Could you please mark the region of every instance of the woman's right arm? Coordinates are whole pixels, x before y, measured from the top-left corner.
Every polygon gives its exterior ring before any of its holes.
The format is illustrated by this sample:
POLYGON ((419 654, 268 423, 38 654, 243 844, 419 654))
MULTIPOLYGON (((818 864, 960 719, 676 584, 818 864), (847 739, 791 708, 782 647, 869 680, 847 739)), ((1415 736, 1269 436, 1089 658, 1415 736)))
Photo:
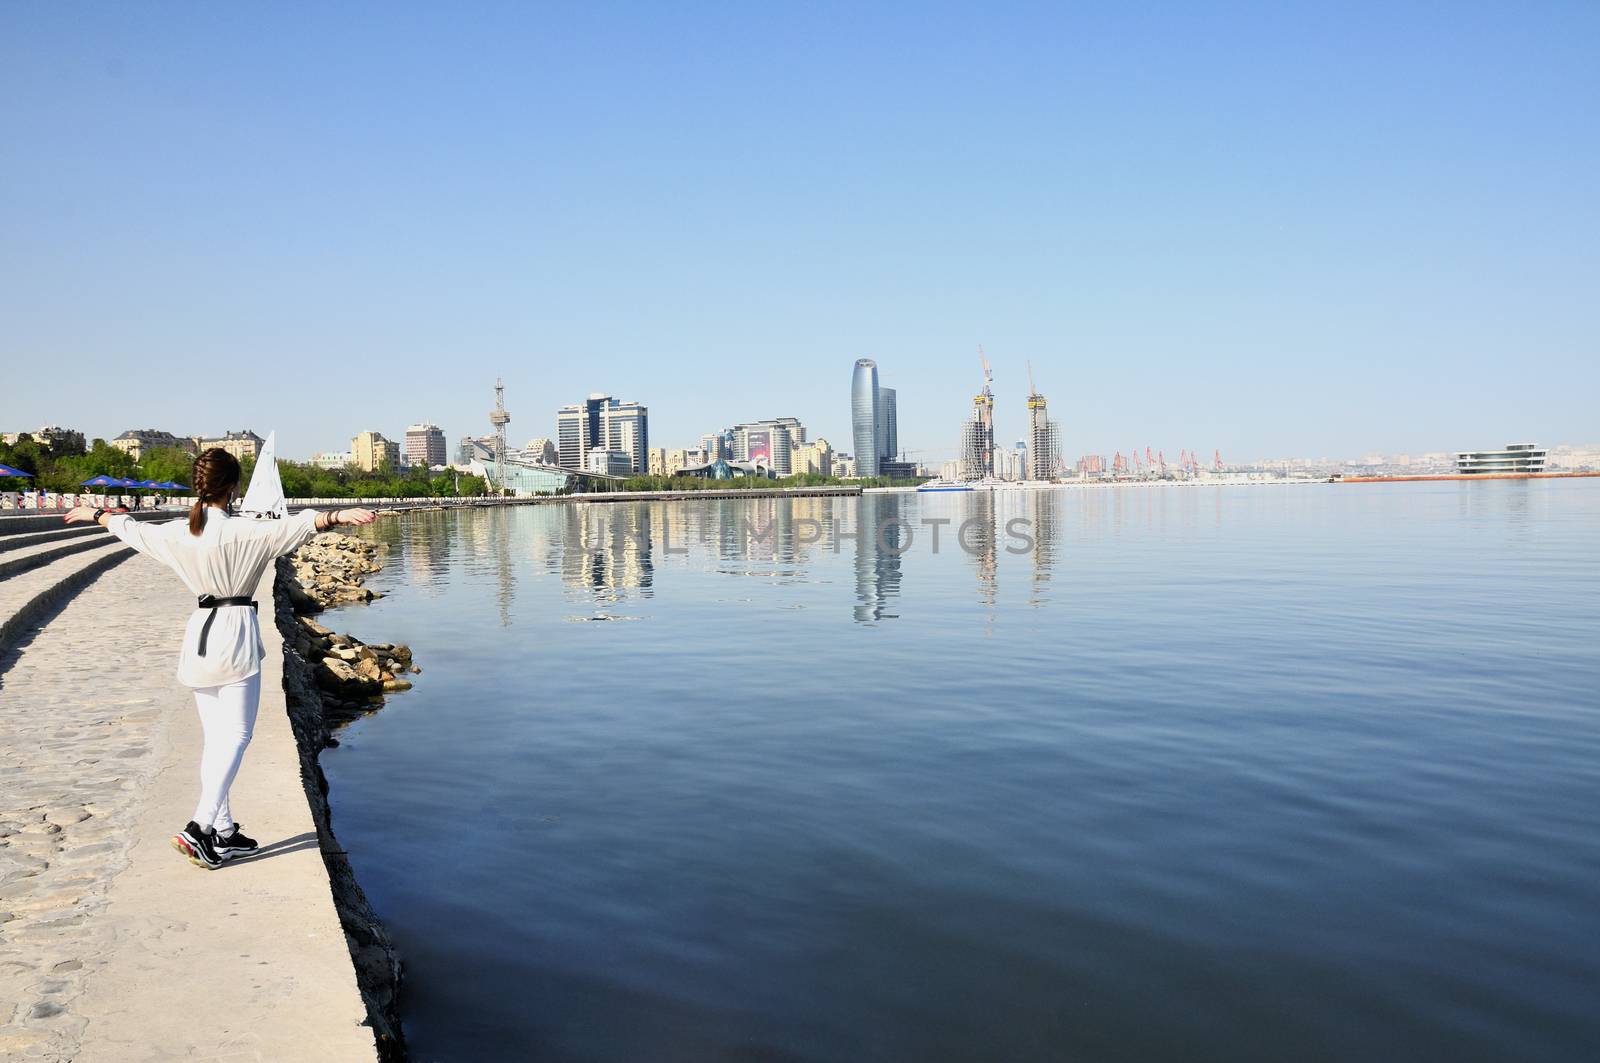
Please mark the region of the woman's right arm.
POLYGON ((96 523, 105 528, 118 538, 141 553, 164 560, 156 547, 156 540, 151 529, 134 520, 125 512, 117 513, 106 510, 80 506, 68 511, 63 518, 68 523, 96 523))

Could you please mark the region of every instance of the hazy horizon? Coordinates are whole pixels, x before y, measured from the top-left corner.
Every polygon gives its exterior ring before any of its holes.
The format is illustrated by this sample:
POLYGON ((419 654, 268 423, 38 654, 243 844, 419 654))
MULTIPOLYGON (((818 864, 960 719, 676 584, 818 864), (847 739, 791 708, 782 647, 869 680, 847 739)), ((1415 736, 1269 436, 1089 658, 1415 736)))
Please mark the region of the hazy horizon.
POLYGON ((1021 435, 1029 360, 1070 456, 1147 447, 1237 461, 1585 442, 1599 437, 1600 142, 1594 135, 1600 7, 1210 7, 1160 12, 1017 5, 975 10, 831 6, 778 10, 481 8, 193 9, 163 20, 144 7, 12 5, 0 12, 0 134, 9 148, 0 208, 1 429, 61 423, 107 439, 131 427, 190 433, 276 429, 286 457, 347 448, 354 433, 434 420, 450 438, 487 433, 495 377, 505 378, 513 442, 554 434, 556 407, 600 390, 650 407, 652 446, 693 446, 704 432, 742 421, 789 415, 848 452, 851 366, 869 356, 898 395, 901 445, 929 462, 949 457, 981 377, 979 343, 994 366, 999 441, 1021 435))

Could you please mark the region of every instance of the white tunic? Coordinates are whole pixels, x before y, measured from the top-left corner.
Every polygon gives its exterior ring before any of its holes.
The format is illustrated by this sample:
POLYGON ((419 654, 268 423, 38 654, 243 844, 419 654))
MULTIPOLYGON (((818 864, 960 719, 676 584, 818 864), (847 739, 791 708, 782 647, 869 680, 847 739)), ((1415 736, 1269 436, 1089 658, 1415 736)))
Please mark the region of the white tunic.
MULTIPOLYGON (((126 515, 111 516, 105 526, 123 542, 171 567, 191 592, 198 596, 235 597, 253 596, 269 563, 309 541, 316 533, 317 510, 306 510, 286 519, 254 519, 230 517, 221 508, 207 507, 201 536, 191 535, 186 518, 158 524, 137 522, 126 515)), ((259 671, 263 652, 256 611, 247 606, 225 606, 215 609, 215 619, 208 634, 206 655, 199 655, 200 631, 213 610, 196 608, 188 622, 176 678, 190 688, 219 686, 245 679, 259 671)), ((272 615, 273 601, 260 601, 260 608, 272 615)))

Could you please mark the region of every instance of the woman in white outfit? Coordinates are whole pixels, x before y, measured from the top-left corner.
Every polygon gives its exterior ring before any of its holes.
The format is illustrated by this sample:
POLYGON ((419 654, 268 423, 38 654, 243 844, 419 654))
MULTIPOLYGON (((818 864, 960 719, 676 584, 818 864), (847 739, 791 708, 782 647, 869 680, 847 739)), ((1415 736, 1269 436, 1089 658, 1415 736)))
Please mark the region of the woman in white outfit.
POLYGON ((194 462, 193 489, 197 498, 187 520, 153 524, 136 522, 124 513, 78 506, 66 515, 67 522, 97 522, 133 548, 170 566, 198 599, 198 607, 188 620, 177 675, 180 682, 193 689, 205 737, 200 769, 200 795, 193 819, 172 840, 173 847, 198 866, 214 870, 229 858, 254 851, 258 843, 242 833, 229 808, 229 790, 251 738, 259 704, 262 646, 253 594, 269 564, 308 541, 317 532, 337 524, 356 525, 371 523, 375 513, 366 509, 346 509, 325 513, 307 509, 287 519, 234 519, 228 510, 239 488, 239 461, 219 447, 204 451, 194 462))

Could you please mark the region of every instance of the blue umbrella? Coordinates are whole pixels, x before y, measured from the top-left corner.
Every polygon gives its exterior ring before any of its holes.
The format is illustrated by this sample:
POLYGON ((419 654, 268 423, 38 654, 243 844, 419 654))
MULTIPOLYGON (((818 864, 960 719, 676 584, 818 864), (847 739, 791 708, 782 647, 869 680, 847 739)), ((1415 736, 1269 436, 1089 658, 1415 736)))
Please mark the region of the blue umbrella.
POLYGON ((102 474, 84 481, 79 486, 92 487, 119 487, 124 485, 122 480, 102 474))
POLYGON ((165 489, 186 491, 190 489, 185 485, 170 481, 161 484, 160 486, 165 489))
POLYGON ((0 477, 11 477, 32 478, 32 474, 16 469, 4 464, 0 464, 0 477))

